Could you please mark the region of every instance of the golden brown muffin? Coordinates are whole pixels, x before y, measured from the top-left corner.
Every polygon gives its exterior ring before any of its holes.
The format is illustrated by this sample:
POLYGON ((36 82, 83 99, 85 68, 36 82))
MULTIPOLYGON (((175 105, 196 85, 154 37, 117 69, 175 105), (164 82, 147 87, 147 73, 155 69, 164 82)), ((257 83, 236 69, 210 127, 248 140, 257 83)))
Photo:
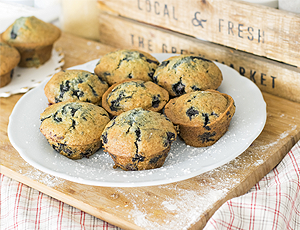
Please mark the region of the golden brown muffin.
POLYGON ((169 100, 169 95, 167 91, 161 87, 151 81, 145 82, 141 80, 125 80, 111 86, 104 94, 102 98, 102 104, 103 108, 107 110, 110 114, 116 116, 126 111, 136 108, 140 107, 146 110, 149 110, 157 112, 161 110, 169 100))
POLYGON ((53 43, 59 38, 61 33, 60 29, 53 25, 45 22, 33 16, 29 17, 21 17, 19 18, 3 32, 2 37, 3 40, 18 50, 21 56, 21 60, 19 64, 20 67, 37 67, 43 64, 50 59, 53 46, 53 43))
POLYGON ((94 71, 97 75, 101 77, 111 85, 126 79, 137 79, 145 81, 151 81, 154 73, 159 64, 159 61, 151 55, 145 52, 140 51, 136 50, 116 50, 118 51, 111 52, 103 56, 97 64, 94 71))
POLYGON ((80 70, 67 70, 56 73, 52 77, 47 83, 44 89, 45 94, 50 104, 56 103, 64 101, 76 101, 89 102, 94 104, 101 105, 101 100, 103 95, 108 88, 108 84, 96 75, 88 71, 80 70))
POLYGON ((13 76, 13 71, 14 69, 18 64, 20 60, 20 55, 18 51, 13 47, 9 46, 9 45, 2 42, 0 42, 0 87, 2 87, 10 83, 11 80, 13 76))
POLYGON ((80 159, 84 157, 88 157, 95 153, 101 146, 101 140, 100 138, 105 125, 110 121, 108 113, 102 108, 93 104, 84 102, 61 102, 52 105, 45 109, 45 110, 40 116, 41 123, 40 128, 41 133, 45 136, 49 144, 59 153, 71 159, 80 159))
POLYGON ((108 123, 103 132, 101 138, 106 152, 108 152, 114 161, 115 167, 119 167, 124 170, 136 171, 137 170, 143 170, 157 168, 161 167, 164 163, 170 149, 172 142, 176 139, 177 135, 176 131, 171 121, 164 115, 157 112, 150 111, 138 108, 123 113, 116 117, 108 123))
POLYGON ((179 134, 186 144, 196 147, 204 147, 212 145, 218 141, 227 131, 231 120, 235 112, 235 108, 234 101, 231 96, 214 90, 209 90, 203 91, 192 92, 170 100, 165 107, 164 111, 166 115, 175 125, 179 125, 179 134))
POLYGON ((199 56, 187 55, 180 55, 178 56, 174 56, 167 59, 161 63, 154 74, 153 81, 167 90, 171 96, 180 96, 186 93, 203 90, 212 89, 216 90, 221 84, 223 79, 221 71, 215 63, 207 59, 203 58, 199 56))

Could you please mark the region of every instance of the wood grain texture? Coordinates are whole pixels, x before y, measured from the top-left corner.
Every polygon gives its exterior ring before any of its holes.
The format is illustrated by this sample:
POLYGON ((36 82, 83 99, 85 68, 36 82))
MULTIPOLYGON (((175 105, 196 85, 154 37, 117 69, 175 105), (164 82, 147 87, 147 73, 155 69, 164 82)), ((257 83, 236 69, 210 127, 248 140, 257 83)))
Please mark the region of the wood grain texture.
MULTIPOLYGON (((264 98, 267 104, 267 123, 262 133, 245 152, 230 162, 216 169, 187 180, 166 185, 134 188, 114 188, 84 185, 68 181, 42 172, 34 168, 24 161, 10 143, 7 134, 7 127, 10 113, 22 94, 12 96, 8 98, 0 98, 0 151, 1 173, 39 190, 57 199, 67 203, 99 218, 125 229, 202 229, 213 213, 228 199, 244 194, 257 182, 275 166, 276 166, 300 137, 300 104, 277 97, 264 92, 264 98)), ((69 35, 63 34, 62 38, 56 43, 56 47, 62 47, 65 54, 65 68, 92 60, 115 48, 69 35)))
POLYGON ((300 15, 264 6, 258 5, 236 0, 190 0, 186 1, 172 0, 98 0, 98 4, 100 9, 105 12, 118 15, 138 21, 172 30, 180 33, 199 38, 258 55, 263 56, 297 66, 300 66, 300 59, 299 55, 300 47, 299 45, 300 41, 299 33, 300 27, 300 15))
POLYGON ((117 16, 106 14, 99 14, 100 32, 100 39, 101 43, 111 45, 120 48, 124 47, 129 48, 134 48, 146 51, 152 53, 169 53, 196 54, 209 59, 214 60, 227 65, 237 70, 240 74, 252 80, 263 91, 284 98, 294 101, 300 102, 300 69, 292 66, 244 52, 187 36, 182 34, 176 33, 169 30, 148 25, 117 16), (121 30, 118 28, 124 28, 121 30))

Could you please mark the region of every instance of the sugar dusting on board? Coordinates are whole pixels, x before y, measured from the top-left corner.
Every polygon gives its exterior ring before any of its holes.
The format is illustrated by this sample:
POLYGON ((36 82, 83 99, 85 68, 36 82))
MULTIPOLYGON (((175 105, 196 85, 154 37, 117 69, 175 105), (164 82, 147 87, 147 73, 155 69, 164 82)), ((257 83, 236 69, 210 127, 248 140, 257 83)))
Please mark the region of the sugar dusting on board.
POLYGON ((219 200, 225 197, 229 190, 237 184, 239 183, 239 180, 234 178, 224 178, 222 181, 214 180, 212 176, 208 181, 203 181, 200 176, 196 186, 200 188, 195 190, 195 183, 192 188, 182 187, 181 183, 175 183, 167 185, 162 185, 158 186, 158 189, 163 192, 156 196, 155 191, 151 193, 151 187, 148 188, 150 192, 146 192, 137 199, 137 195, 129 192, 125 189, 117 189, 116 192, 127 199, 130 206, 128 218, 132 220, 137 225, 145 229, 159 229, 163 230, 172 229, 187 229, 199 220, 201 216, 219 200))
MULTIPOLYGON (((227 188, 211 189, 208 188, 203 195, 196 191, 181 189, 178 191, 178 195, 176 199, 169 198, 162 202, 163 208, 167 212, 172 212, 175 214, 173 220, 167 220, 166 222, 168 225, 169 229, 176 229, 176 226, 181 225, 183 226, 180 229, 188 228, 186 227, 193 225, 205 211, 212 207, 215 202, 224 197, 228 190, 227 188)), ((204 191, 202 189, 201 193, 204 191)))
MULTIPOLYGON (((49 187, 55 187, 64 183, 64 180, 62 179, 40 171, 34 168, 31 170, 26 170, 24 173, 22 169, 19 170, 19 173, 29 178, 39 182, 49 187)), ((25 166, 29 166, 29 164, 28 163, 24 163, 25 166)))
POLYGON ((257 146, 254 147, 254 151, 256 152, 260 152, 260 153, 265 151, 271 147, 272 147, 278 144, 280 140, 281 140, 287 137, 291 134, 292 131, 296 130, 297 126, 298 125, 289 124, 289 125, 291 128, 280 134, 278 139, 275 141, 271 143, 263 145, 257 146))

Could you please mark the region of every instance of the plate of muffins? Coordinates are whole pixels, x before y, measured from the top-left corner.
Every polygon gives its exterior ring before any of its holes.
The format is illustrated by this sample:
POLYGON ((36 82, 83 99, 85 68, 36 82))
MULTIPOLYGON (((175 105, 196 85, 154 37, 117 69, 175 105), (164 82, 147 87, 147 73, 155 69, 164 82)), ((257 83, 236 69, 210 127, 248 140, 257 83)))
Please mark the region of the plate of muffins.
POLYGON ((8 128, 8 133, 11 143, 28 163, 40 170, 55 176, 78 183, 98 186, 121 187, 153 186, 185 180, 221 166, 234 159, 247 149, 263 130, 266 120, 266 105, 259 89, 254 83, 229 67, 196 55, 152 54, 137 50, 124 49, 111 52, 96 60, 58 72, 34 89, 25 94, 17 103, 10 117, 8 128))

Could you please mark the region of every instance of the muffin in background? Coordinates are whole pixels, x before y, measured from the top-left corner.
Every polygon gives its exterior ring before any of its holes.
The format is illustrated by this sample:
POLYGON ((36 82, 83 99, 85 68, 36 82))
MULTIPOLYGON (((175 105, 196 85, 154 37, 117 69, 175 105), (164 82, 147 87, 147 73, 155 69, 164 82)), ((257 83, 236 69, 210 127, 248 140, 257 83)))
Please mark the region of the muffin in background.
POLYGON ((115 84, 110 87, 104 94, 102 98, 102 104, 103 108, 107 110, 111 115, 116 116, 126 111, 141 107, 146 110, 149 110, 157 112, 161 111, 165 105, 169 100, 169 95, 167 91, 161 87, 154 83, 150 81, 145 82, 141 80, 136 80, 125 80, 121 82, 115 84))
POLYGON ((101 100, 103 95, 108 88, 108 84, 95 74, 88 71, 82 70, 65 70, 54 74, 44 87, 44 91, 47 98, 50 104, 66 101, 76 101, 89 102, 97 105, 101 105, 101 100))
POLYGON ((128 79, 137 79, 145 81, 151 81, 155 71, 159 64, 159 61, 154 57, 148 53, 142 51, 134 50, 123 50, 119 50, 108 53, 101 58, 97 64, 94 70, 95 73, 106 81, 107 81, 110 86, 118 82, 128 79))
POLYGON ((130 110, 123 113, 116 117, 107 124, 103 132, 101 137, 105 151, 108 152, 114 161, 115 166, 127 171, 132 171, 152 169, 161 167, 164 163, 170 149, 172 142, 176 140, 177 134, 175 128, 170 120, 164 115, 160 113, 137 108, 137 109, 130 110))
POLYGON ((199 56, 191 55, 180 55, 171 57, 163 61, 157 68, 153 77, 153 81, 159 85, 167 90, 171 97, 180 96, 186 93, 197 91, 201 91, 209 89, 213 89, 215 90, 221 85, 223 78, 221 71, 215 63, 210 60, 204 58, 199 56))
POLYGON ((231 120, 235 112, 235 106, 233 98, 226 94, 213 90, 208 90, 206 91, 199 91, 193 92, 171 99, 167 104, 164 111, 166 115, 175 125, 179 125, 179 135, 184 141, 188 145, 196 147, 203 147, 210 146, 217 142, 227 131, 231 120))
POLYGON ((40 130, 54 150, 67 157, 74 160, 93 155, 101 146, 101 135, 104 128, 109 121, 110 121, 108 113, 102 108, 93 104, 85 102, 60 102, 47 107, 43 113, 40 116, 41 123, 40 130))
POLYGON ((0 43, 0 87, 3 87, 10 83, 13 76, 14 69, 18 64, 20 60, 20 55, 18 51, 13 47, 5 43, 1 42, 0 43))
POLYGON ((19 67, 37 67, 45 63, 50 59, 54 42, 60 37, 61 33, 60 29, 53 25, 45 22, 33 16, 28 17, 20 17, 2 33, 2 38, 5 42, 14 47, 18 50, 21 56, 21 59, 19 63, 19 67))

